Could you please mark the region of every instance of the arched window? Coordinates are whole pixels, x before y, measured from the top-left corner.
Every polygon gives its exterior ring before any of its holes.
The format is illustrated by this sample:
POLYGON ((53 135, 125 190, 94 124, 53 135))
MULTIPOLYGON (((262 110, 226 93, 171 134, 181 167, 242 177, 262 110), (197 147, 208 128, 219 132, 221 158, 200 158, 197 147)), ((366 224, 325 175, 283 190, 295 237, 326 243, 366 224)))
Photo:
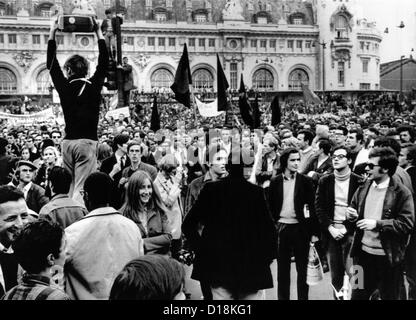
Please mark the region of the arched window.
POLYGON ((335 19, 335 29, 337 36, 337 38, 348 38, 348 32, 349 24, 347 18, 343 15, 337 15, 335 19))
POLYGON ((157 89, 166 88, 170 88, 173 82, 174 78, 173 74, 168 70, 164 68, 159 68, 161 69, 158 69, 152 74, 151 79, 151 87, 152 89, 157 88, 157 89))
POLYGON ((51 81, 49 71, 46 69, 45 69, 38 73, 36 80, 37 84, 37 92, 43 94, 48 94, 49 92, 49 88, 51 85, 51 81))
POLYGON ((0 92, 7 93, 12 93, 17 91, 17 80, 16 76, 13 72, 8 69, 0 67, 0 92))
POLYGON ((213 89, 213 84, 214 80, 212 75, 211 72, 206 69, 199 69, 194 72, 192 76, 194 89, 198 91, 205 89, 213 89))
POLYGON ((51 17, 51 9, 53 5, 53 3, 46 1, 41 3, 40 3, 37 8, 37 13, 39 16, 46 17, 51 17))
POLYGON ((307 86, 309 85, 309 77, 307 73, 304 70, 300 69, 295 69, 290 73, 289 80, 289 90, 295 91, 302 90, 302 86, 301 85, 303 84, 307 86))
POLYGON ((258 70, 254 73, 252 81, 253 83, 254 88, 261 89, 273 89, 274 87, 274 77, 272 73, 267 69, 263 68, 258 70))

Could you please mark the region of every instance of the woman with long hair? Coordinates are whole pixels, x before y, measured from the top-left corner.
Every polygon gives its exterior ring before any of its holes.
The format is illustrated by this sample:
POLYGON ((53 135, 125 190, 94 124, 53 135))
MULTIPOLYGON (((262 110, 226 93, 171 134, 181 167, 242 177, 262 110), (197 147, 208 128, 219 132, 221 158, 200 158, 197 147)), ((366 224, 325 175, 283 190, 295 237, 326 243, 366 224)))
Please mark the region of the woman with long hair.
POLYGON ((52 146, 48 146, 43 150, 42 155, 42 163, 38 171, 34 182, 44 188, 47 196, 51 196, 50 192, 50 188, 48 180, 48 176, 51 169, 55 166, 60 166, 60 157, 59 152, 56 148, 52 146))
POLYGON ((126 192, 125 202, 120 211, 123 215, 136 223, 140 229, 142 237, 144 240, 144 249, 146 254, 170 254, 170 249, 172 236, 167 215, 166 214, 166 209, 161 199, 160 193, 154 185, 151 178, 147 172, 139 170, 130 177, 126 192))

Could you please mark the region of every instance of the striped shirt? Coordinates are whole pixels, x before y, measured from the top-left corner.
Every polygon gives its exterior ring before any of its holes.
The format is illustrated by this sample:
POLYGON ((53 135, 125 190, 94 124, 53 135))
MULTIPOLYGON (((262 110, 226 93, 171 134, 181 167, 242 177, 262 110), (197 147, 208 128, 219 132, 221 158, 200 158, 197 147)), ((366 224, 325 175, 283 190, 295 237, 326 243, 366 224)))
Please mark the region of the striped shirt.
POLYGON ((28 274, 25 274, 22 278, 22 282, 8 291, 2 298, 2 300, 71 300, 63 291, 57 288, 52 287, 50 283, 50 278, 44 276, 28 274))

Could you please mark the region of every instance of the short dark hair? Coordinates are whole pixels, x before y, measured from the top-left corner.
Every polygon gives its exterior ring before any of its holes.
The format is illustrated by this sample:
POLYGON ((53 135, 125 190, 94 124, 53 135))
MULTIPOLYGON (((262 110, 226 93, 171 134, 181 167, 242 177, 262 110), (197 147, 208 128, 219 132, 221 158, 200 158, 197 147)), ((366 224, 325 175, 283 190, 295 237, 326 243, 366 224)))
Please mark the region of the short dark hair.
POLYGON ((396 154, 397 157, 400 153, 401 149, 400 143, 398 141, 391 137, 378 137, 374 142, 374 147, 391 147, 396 154))
POLYGON ((127 148, 127 152, 128 154, 132 146, 139 146, 140 148, 140 153, 143 154, 143 146, 142 144, 138 142, 133 140, 134 141, 129 142, 127 148))
POLYGON ((94 172, 88 176, 84 184, 84 191, 87 192, 89 201, 96 205, 104 205, 109 204, 112 198, 113 181, 106 173, 100 172, 94 172))
POLYGON ((347 133, 351 134, 355 133, 356 135, 356 139, 357 141, 361 141, 362 144, 364 142, 364 138, 363 133, 361 130, 356 129, 352 129, 347 133))
POLYGON ((314 137, 314 135, 311 131, 307 130, 302 130, 298 132, 298 136, 300 134, 304 134, 304 138, 305 142, 306 140, 308 141, 308 145, 311 145, 313 141, 314 137))
POLYGON ((112 10, 110 9, 106 9, 105 12, 106 16, 107 14, 111 14, 112 12, 112 10))
POLYGON ((129 136, 124 134, 119 134, 115 136, 113 140, 114 144, 113 145, 113 150, 116 151, 118 147, 118 145, 122 145, 126 143, 130 140, 129 136))
POLYGON ((379 130, 374 127, 371 127, 367 129, 372 132, 378 136, 380 135, 380 134, 379 130))
POLYGON ((37 274, 45 270, 48 266, 47 256, 51 253, 55 258, 59 258, 64 231, 61 226, 46 219, 42 218, 24 226, 17 236, 12 245, 16 259, 23 269, 29 273, 37 274))
POLYGON ((13 186, 5 185, 1 186, 0 187, 0 204, 2 204, 11 201, 17 201, 21 199, 25 199, 22 191, 13 186))
POLYGON ((300 154, 299 150, 295 148, 288 148, 284 150, 283 150, 281 154, 280 161, 281 166, 282 170, 286 169, 287 167, 287 165, 290 154, 296 154, 296 153, 300 154))
POLYGON ((65 168, 57 166, 54 166, 50 171, 48 177, 51 183, 52 187, 54 193, 61 194, 66 194, 69 192, 72 179, 71 173, 65 168))
POLYGON ((343 131, 343 135, 346 136, 347 136, 348 132, 348 129, 344 126, 339 126, 335 129, 337 130, 341 130, 343 131))
POLYGON ((369 158, 380 157, 379 162, 379 166, 384 169, 388 169, 388 174, 391 178, 392 177, 396 171, 397 167, 399 163, 397 156, 397 155, 394 150, 390 147, 376 147, 371 150, 369 154, 369 158))
POLYGON ((321 139, 318 141, 319 145, 319 149, 323 149, 324 154, 328 155, 329 153, 330 155, 331 147, 332 147, 330 141, 327 139, 321 139))
POLYGON ((88 61, 83 57, 77 54, 72 56, 65 62, 64 67, 66 69, 71 69, 75 77, 83 77, 87 76, 89 67, 88 61))
POLYGON ((387 125, 385 126, 391 127, 391 122, 388 120, 383 120, 380 122, 380 126, 383 125, 387 125))
POLYGON ((179 262, 172 258, 159 255, 146 255, 133 260, 127 264, 115 279, 110 294, 109 300, 173 300, 180 291, 184 283, 185 274, 183 266, 179 262))
POLYGON ((409 141, 413 142, 415 141, 415 137, 416 135, 415 131, 413 127, 409 125, 402 125, 397 128, 398 135, 399 134, 403 132, 408 131, 411 138, 411 140, 409 141))
POLYGON ((352 153, 350 149, 350 148, 341 145, 336 147, 332 150, 331 155, 332 155, 336 152, 334 151, 341 150, 345 150, 346 152, 346 156, 348 160, 352 159, 352 153))

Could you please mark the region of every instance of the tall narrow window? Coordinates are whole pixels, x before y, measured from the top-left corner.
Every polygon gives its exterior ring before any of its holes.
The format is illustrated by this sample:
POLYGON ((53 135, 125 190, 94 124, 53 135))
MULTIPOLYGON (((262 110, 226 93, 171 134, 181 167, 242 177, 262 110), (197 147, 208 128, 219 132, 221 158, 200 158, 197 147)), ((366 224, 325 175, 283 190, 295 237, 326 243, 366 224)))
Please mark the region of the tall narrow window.
POLYGON ((231 89, 237 89, 238 71, 238 67, 237 63, 230 63, 230 85, 231 89))
POLYGON ((148 40, 148 46, 154 46, 155 44, 155 38, 153 37, 149 37, 148 40))
POLYGON ((362 59, 362 72, 364 73, 368 73, 369 61, 369 59, 362 59))
POLYGON ((345 85, 345 62, 338 62, 338 86, 340 87, 344 87, 345 85))
POLYGON ((9 34, 8 39, 9 44, 16 44, 17 42, 16 34, 9 34))
POLYGON ((293 53, 294 47, 294 41, 292 40, 288 40, 287 42, 287 46, 289 50, 290 51, 292 51, 293 53))
POLYGON ((0 44, 4 44, 4 35, 2 34, 0 34, 0 44))

